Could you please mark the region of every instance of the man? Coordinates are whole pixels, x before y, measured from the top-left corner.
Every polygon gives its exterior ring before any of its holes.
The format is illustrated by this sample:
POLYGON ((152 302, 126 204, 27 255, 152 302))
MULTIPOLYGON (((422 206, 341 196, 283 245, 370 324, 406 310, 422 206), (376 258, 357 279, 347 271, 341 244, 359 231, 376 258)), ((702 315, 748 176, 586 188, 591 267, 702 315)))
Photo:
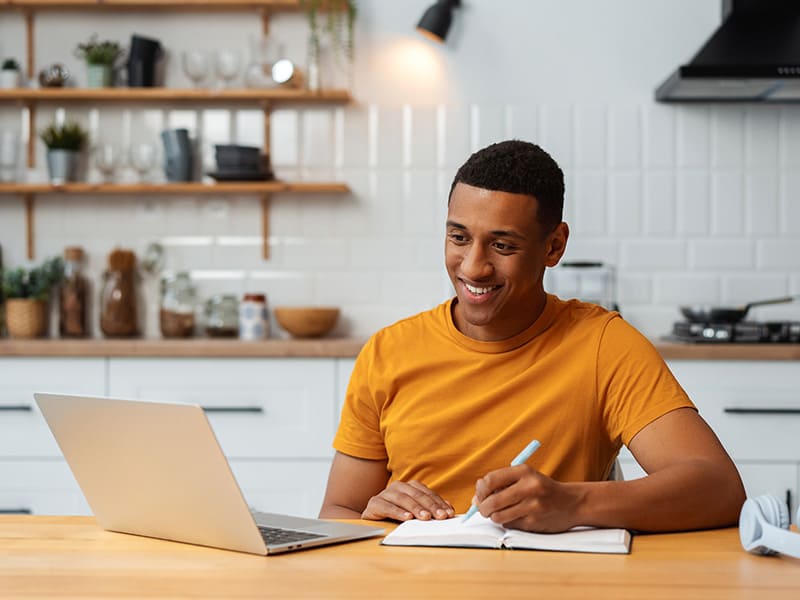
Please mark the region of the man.
POLYGON ((320 517, 408 520, 449 518, 476 503, 481 514, 505 526, 540 532, 558 532, 580 525, 654 531, 685 530, 733 524, 745 497, 737 469, 652 345, 616 313, 576 300, 566 302, 544 292, 544 269, 557 265, 565 250, 569 231, 562 219, 564 187, 562 171, 549 155, 535 144, 514 140, 494 144, 473 154, 457 173, 450 191, 444 259, 457 296, 448 302, 377 332, 362 349, 354 368, 334 445, 336 452, 320 517), (625 443, 649 476, 633 481, 607 481, 620 445, 625 443), (541 441, 541 449, 522 466, 506 466, 533 438, 541 441))

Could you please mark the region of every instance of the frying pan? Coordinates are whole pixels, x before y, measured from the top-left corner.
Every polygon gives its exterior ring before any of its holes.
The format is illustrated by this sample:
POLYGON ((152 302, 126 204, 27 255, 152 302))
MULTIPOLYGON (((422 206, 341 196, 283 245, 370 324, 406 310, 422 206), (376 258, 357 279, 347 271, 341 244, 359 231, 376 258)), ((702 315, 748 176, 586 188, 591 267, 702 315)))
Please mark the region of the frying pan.
POLYGON ((794 301, 797 297, 793 296, 787 296, 779 298, 751 302, 739 307, 721 307, 706 305, 680 306, 680 312, 691 322, 718 323, 736 323, 744 319, 751 307, 772 304, 786 303, 794 301))

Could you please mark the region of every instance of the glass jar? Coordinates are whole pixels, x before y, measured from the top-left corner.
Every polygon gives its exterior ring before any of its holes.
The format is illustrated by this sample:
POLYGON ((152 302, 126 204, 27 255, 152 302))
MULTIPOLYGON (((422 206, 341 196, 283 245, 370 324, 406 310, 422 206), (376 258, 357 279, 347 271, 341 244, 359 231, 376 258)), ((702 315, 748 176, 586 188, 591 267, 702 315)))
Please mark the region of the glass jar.
POLYGON ((196 290, 187 272, 179 272, 173 275, 162 277, 161 285, 160 328, 163 338, 190 337, 194 334, 195 322, 196 290))
POLYGON ((211 337, 236 337, 239 332, 239 303, 237 298, 232 295, 215 295, 208 299, 205 306, 206 328, 207 335, 211 337))
POLYGON ((137 309, 134 281, 134 273, 130 270, 109 270, 104 273, 101 295, 101 316, 100 323, 102 332, 107 336, 114 337, 134 336, 138 334, 137 309))
POLYGON ((88 301, 88 282, 82 271, 84 252, 82 247, 65 247, 64 254, 64 277, 59 292, 59 329, 61 337, 86 337, 88 333, 88 319, 87 315, 88 301))
POLYGON ((239 316, 239 337, 243 340, 260 340, 269 337, 269 324, 267 310, 266 298, 265 294, 250 293, 246 293, 240 305, 239 316))

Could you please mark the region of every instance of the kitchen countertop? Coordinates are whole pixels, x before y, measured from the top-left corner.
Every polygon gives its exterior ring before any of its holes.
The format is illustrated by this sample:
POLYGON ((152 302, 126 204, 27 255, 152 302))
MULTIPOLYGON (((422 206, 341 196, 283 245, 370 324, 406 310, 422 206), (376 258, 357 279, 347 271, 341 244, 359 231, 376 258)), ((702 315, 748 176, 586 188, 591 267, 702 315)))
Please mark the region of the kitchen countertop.
POLYGON ((364 339, 344 338, 295 339, 272 339, 261 341, 244 341, 237 339, 190 338, 186 339, 136 339, 0 339, 0 356, 97 357, 167 357, 252 358, 281 358, 288 357, 321 358, 356 357, 364 343, 364 339))
MULTIPOLYGON (((158 357, 263 358, 299 357, 306 358, 355 358, 366 340, 359 338, 273 339, 262 341, 243 341, 236 339, 215 339, 201 338, 179 339, 10 339, 0 339, 0 356, 37 357, 158 357)), ((666 360, 800 360, 800 344, 698 344, 653 340, 654 345, 666 360)))

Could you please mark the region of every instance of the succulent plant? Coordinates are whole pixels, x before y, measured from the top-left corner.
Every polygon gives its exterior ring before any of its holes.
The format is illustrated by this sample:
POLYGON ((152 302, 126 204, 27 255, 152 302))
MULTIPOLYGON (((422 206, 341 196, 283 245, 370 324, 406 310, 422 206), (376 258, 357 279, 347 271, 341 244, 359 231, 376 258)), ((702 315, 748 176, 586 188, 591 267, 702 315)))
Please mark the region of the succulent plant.
POLYGON ((18 71, 20 70, 20 66, 17 60, 13 58, 7 58, 3 60, 0 70, 9 70, 18 71))
POLYGON ((87 42, 78 44, 75 50, 75 56, 84 60, 91 65, 113 65, 118 57, 122 54, 122 48, 118 42, 109 40, 98 41, 97 36, 93 35, 87 42))
POLYGON ((78 151, 82 148, 88 137, 88 133, 76 122, 66 122, 62 124, 52 123, 40 132, 40 136, 48 149, 58 149, 78 151))
POLYGON ((28 269, 20 267, 2 272, 2 290, 5 298, 27 298, 41 300, 48 300, 52 289, 63 279, 63 260, 59 257, 54 257, 44 261, 41 265, 28 269))

